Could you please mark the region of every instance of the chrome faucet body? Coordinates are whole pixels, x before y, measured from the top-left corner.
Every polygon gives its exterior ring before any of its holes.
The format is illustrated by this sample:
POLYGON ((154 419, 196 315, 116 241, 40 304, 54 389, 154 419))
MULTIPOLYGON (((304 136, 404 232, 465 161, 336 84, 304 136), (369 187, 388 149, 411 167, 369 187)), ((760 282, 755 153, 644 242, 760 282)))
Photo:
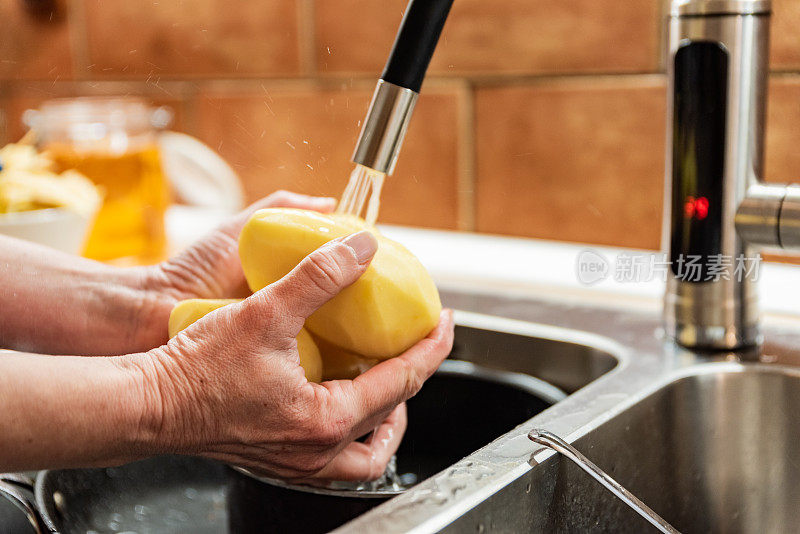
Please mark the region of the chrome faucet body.
POLYGON ((665 183, 664 243, 670 264, 665 300, 665 320, 667 333, 683 346, 701 350, 732 350, 757 347, 762 343, 756 281, 761 247, 793 248, 800 243, 800 187, 763 183, 764 135, 768 65, 770 0, 673 0, 670 13, 667 63, 668 81, 667 149, 665 183))

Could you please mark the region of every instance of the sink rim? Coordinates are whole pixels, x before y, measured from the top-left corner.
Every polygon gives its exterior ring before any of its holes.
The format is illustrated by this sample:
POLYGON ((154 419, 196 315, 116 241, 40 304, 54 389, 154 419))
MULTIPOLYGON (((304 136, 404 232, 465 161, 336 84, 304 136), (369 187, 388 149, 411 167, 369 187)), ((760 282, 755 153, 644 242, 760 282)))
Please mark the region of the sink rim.
MULTIPOLYGON (((611 368, 575 390, 571 391, 552 380, 522 371, 513 371, 549 382, 558 387, 567 391, 570 396, 598 381, 617 374, 629 365, 631 356, 630 348, 607 336, 586 330, 567 328, 546 323, 528 321, 458 309, 454 309, 454 320, 456 327, 463 327, 490 332, 533 338, 547 342, 560 343, 593 351, 613 360, 614 364, 611 368)), ((482 361, 481 365, 487 368, 492 368, 482 361)))
POLYGON ((617 365, 610 371, 602 376, 607 376, 621 367, 628 361, 630 349, 612 338, 588 331, 586 331, 543 323, 539 323, 510 318, 465 310, 454 309, 454 321, 457 326, 463 326, 477 329, 523 336, 568 344, 578 345, 597 350, 611 356, 617 360, 617 365))

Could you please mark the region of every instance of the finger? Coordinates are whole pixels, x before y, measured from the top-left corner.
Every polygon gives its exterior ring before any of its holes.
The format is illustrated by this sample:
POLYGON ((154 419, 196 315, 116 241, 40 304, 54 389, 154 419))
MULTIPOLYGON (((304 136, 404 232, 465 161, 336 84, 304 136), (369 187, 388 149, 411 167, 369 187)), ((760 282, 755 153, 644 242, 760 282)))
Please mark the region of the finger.
MULTIPOLYGON (((355 282, 366 270, 378 247, 378 242, 374 235, 365 230, 327 243, 310 254, 283 278, 261 290, 251 300, 258 305, 268 303, 272 306, 276 306, 289 317, 294 319, 291 329, 301 327, 307 317, 345 288, 355 282)), ((296 335, 297 331, 288 333, 296 335)))
POLYGON ((352 442, 346 447, 324 468, 311 478, 319 480, 346 481, 359 481, 374 480, 380 477, 385 471, 388 463, 397 450, 402 440, 407 424, 407 416, 405 404, 399 404, 372 434, 366 442, 352 442))
POLYGON ((202 297, 206 298, 231 297, 244 297, 250 294, 240 263, 238 251, 238 237, 244 225, 257 210, 269 207, 292 207, 327 212, 332 211, 336 203, 334 198, 315 197, 283 191, 278 191, 251 205, 225 222, 215 230, 180 254, 159 266, 167 278, 178 281, 177 289, 183 293, 179 298, 202 297), (193 281, 188 283, 184 280, 186 272, 194 274, 193 281))
POLYGON ((318 197, 295 193, 283 190, 279 190, 253 203, 226 222, 220 229, 225 233, 237 239, 241 230, 246 223, 255 212, 261 209, 272 207, 282 207, 312 210, 322 212, 330 212, 336 207, 336 199, 329 197, 318 197))
POLYGON ((336 207, 336 199, 331 197, 321 197, 305 195, 282 190, 279 190, 269 196, 265 199, 267 206, 263 207, 282 207, 312 210, 322 212, 330 212, 336 207))
POLYGON ((436 370, 452 350, 454 324, 451 310, 445 309, 441 314, 439 323, 429 335, 400 356, 383 361, 351 381, 335 381, 319 384, 331 392, 330 406, 334 420, 353 420, 354 424, 351 434, 355 436, 362 435, 379 423, 396 405, 407 400, 416 394, 425 382, 436 370))

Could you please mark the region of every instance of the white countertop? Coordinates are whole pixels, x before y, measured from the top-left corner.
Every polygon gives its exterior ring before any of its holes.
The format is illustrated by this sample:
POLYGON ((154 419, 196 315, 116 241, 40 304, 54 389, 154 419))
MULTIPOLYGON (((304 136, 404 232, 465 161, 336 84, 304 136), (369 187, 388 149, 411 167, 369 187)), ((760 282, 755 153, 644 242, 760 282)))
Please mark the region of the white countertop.
MULTIPOLYGON (((614 280, 613 269, 619 257, 652 254, 647 251, 460 232, 432 230, 390 225, 379 225, 384 234, 408 247, 429 270, 442 289, 468 288, 473 291, 504 294, 549 296, 554 298, 597 299, 627 307, 635 306, 651 309, 660 308, 664 285, 659 276, 647 281, 627 282, 614 280), (612 273, 605 279, 588 286, 578 279, 577 266, 579 255, 588 250, 600 254, 610 262, 612 273)), ((772 315, 800 316, 800 267, 764 262, 758 274, 762 310, 772 315)), ((212 229, 224 218, 223 214, 178 206, 171 208, 167 215, 167 231, 174 250, 178 250, 212 229)))

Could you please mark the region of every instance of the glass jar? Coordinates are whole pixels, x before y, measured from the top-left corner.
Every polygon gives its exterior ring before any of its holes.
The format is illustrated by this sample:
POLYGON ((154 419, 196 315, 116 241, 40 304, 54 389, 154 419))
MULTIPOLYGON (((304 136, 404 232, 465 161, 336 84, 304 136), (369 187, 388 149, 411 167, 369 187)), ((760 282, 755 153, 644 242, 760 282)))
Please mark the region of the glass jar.
POLYGON ((84 251, 85 257, 122 264, 146 264, 161 261, 166 253, 164 214, 170 202, 169 186, 162 168, 157 140, 158 132, 171 122, 171 112, 165 108, 154 108, 137 98, 93 98, 59 99, 44 102, 38 110, 28 110, 24 116, 25 123, 34 131, 38 147, 47 150, 61 171, 75 168, 98 185, 105 199, 98 214, 84 251))

